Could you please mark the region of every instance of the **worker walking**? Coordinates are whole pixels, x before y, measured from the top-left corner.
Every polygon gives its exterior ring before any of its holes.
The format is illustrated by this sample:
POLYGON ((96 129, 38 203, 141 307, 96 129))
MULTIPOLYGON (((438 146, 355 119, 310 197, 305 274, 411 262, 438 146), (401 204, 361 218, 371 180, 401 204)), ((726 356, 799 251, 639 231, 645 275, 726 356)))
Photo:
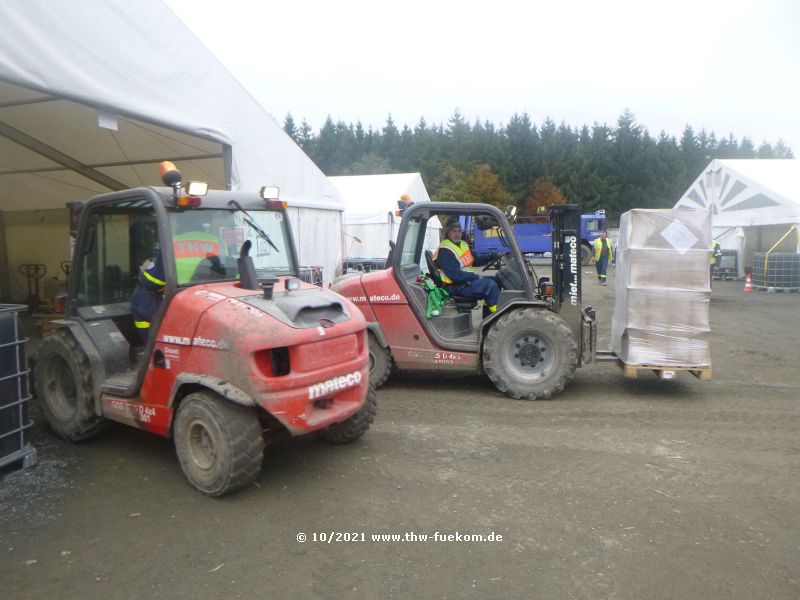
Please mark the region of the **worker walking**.
POLYGON ((604 286, 606 285, 608 264, 614 262, 612 249, 610 241, 606 237, 607 234, 605 230, 600 230, 600 237, 594 240, 594 246, 595 254, 593 258, 596 267, 599 283, 604 286))
POLYGON ((475 260, 468 244, 461 239, 462 231, 460 223, 457 219, 449 220, 444 229, 445 238, 441 242, 434 256, 434 261, 436 265, 441 279, 450 295, 454 295, 484 300, 484 318, 497 310, 497 303, 500 292, 499 286, 493 277, 482 277, 475 273, 473 266, 475 260))
POLYGON ((147 345, 152 319, 160 308, 166 283, 161 255, 159 250, 154 258, 146 259, 139 268, 140 272, 137 278, 137 285, 131 298, 131 310, 135 326, 140 335, 143 345, 147 345))
POLYGON ((722 254, 721 247, 718 241, 714 240, 712 246, 712 253, 710 259, 710 264, 709 273, 710 277, 709 281, 711 286, 717 268, 721 260, 722 254))

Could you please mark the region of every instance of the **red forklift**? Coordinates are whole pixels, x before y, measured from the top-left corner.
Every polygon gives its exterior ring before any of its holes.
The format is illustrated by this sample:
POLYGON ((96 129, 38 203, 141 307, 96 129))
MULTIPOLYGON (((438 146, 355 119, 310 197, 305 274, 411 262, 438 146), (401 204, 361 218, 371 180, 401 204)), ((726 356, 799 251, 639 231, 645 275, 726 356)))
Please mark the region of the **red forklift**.
POLYGON ((206 184, 183 182, 173 164, 162 165, 164 188, 145 187, 105 194, 71 207, 80 214, 64 317, 56 323, 57 329, 42 340, 35 370, 36 389, 50 428, 67 441, 81 441, 96 435, 108 419, 173 439, 180 464, 190 484, 209 496, 221 496, 249 484, 261 470, 266 434, 299 436, 315 432, 335 444, 360 438, 374 420, 376 409, 375 391, 368 385, 368 349, 363 315, 347 300, 333 292, 301 281, 285 203, 277 199, 276 188, 263 188, 261 194, 207 190, 206 184), (130 302, 140 264, 159 253, 163 261, 165 286, 159 311, 153 318, 146 343, 134 325, 130 302))
POLYGON ((597 333, 595 311, 581 304, 581 274, 580 209, 577 204, 552 206, 550 212, 553 227, 552 250, 552 278, 538 277, 532 265, 527 262, 513 234, 513 210, 503 212, 491 205, 467 203, 442 203, 424 202, 401 207, 403 214, 396 244, 392 248, 385 270, 343 276, 334 282, 332 289, 350 300, 360 308, 369 322, 370 380, 377 387, 386 380, 395 365, 399 369, 472 373, 485 373, 499 390, 516 399, 547 399, 563 389, 579 366, 595 361, 597 333), (480 228, 500 238, 508 252, 494 258, 497 281, 501 289, 497 311, 487 318, 482 317, 476 300, 456 296, 447 299, 440 316, 426 317, 426 309, 430 287, 443 288, 431 251, 424 248, 426 227, 435 220, 444 224, 448 219, 469 217, 480 228))

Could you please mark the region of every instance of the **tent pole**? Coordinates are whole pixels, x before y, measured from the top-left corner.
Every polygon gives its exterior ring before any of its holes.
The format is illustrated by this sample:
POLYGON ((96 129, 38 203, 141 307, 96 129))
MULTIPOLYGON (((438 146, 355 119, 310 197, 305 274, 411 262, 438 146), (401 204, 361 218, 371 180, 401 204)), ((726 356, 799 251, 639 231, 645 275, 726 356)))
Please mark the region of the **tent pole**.
POLYGON ((223 152, 223 159, 224 179, 227 191, 232 189, 232 147, 226 144, 222 146, 223 152))
POLYGON ((8 259, 9 255, 6 241, 5 228, 5 224, 3 216, 3 211, 0 211, 0 247, 3 251, 2 256, 3 257, 0 261, 0 302, 7 303, 11 302, 10 285, 10 280, 8 259))

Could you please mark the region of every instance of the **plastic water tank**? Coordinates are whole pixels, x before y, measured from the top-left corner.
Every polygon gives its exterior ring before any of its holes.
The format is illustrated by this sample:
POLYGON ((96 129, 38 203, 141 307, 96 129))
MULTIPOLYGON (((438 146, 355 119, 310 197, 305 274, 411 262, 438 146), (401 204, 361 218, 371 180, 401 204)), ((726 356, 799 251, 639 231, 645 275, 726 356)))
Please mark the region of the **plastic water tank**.
POLYGON ((26 306, 0 304, 0 468, 7 465, 30 466, 36 464, 36 451, 28 443, 28 434, 33 422, 28 419, 28 403, 30 399, 29 375, 25 355, 25 346, 27 339, 22 335, 18 317, 19 312, 27 309, 26 306))

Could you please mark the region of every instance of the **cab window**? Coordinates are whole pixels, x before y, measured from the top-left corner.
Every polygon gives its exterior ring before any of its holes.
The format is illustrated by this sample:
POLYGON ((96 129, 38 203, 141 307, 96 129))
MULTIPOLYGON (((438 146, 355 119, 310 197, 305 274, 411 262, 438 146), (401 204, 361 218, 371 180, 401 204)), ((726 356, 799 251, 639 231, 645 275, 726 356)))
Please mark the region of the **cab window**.
POLYGON ((125 201, 99 206, 91 209, 80 245, 76 250, 79 254, 73 261, 79 270, 76 294, 72 300, 76 307, 99 306, 124 302, 128 302, 135 287, 138 268, 147 258, 153 258, 158 239, 154 209, 148 201, 125 201))

